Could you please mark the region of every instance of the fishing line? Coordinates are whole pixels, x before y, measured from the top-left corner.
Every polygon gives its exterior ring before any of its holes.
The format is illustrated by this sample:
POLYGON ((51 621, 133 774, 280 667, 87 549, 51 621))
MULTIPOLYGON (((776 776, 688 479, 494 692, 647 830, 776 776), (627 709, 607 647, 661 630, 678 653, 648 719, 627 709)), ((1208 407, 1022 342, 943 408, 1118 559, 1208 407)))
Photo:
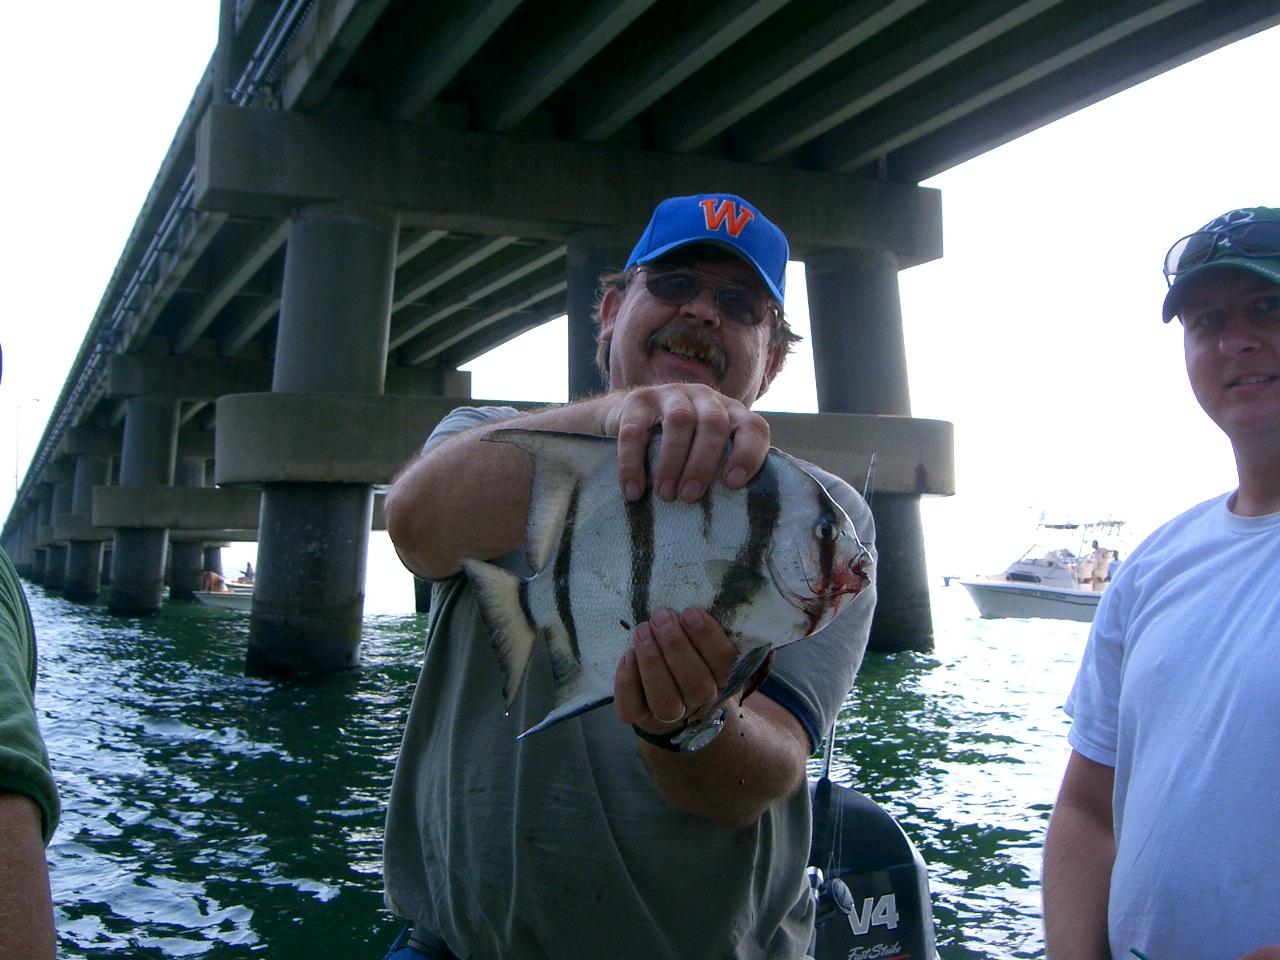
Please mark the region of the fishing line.
MULTIPOLYGON (((821 776, 824 779, 828 779, 832 757, 836 726, 838 719, 838 714, 828 732, 826 738, 821 776)), ((862 497, 869 507, 873 491, 872 486, 877 454, 873 451, 871 455, 864 482, 862 497)))

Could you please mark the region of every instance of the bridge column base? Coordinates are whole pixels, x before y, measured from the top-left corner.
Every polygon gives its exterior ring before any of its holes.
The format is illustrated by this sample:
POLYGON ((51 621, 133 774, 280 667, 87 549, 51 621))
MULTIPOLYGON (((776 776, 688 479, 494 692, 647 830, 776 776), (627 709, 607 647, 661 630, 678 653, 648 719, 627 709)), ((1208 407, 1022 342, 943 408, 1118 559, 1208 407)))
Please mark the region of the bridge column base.
POLYGON ((103 545, 101 541, 73 541, 69 546, 66 568, 67 572, 63 595, 69 600, 87 602, 97 600, 100 594, 103 553, 103 545))
POLYGON ((281 676, 331 672, 359 667, 368 537, 372 521, 373 491, 366 485, 267 484, 263 491, 257 568, 245 672, 253 676, 281 676))
MULTIPOLYGON (((819 409, 826 412, 911 416, 896 259, 889 251, 843 250, 821 254, 806 263, 819 409)), ((877 575, 877 604, 868 649, 881 652, 914 651, 931 652, 934 645, 919 497, 908 494, 875 494, 873 477, 871 505, 877 528, 877 547, 880 559, 877 575)))
MULTIPOLYGON (((72 601, 89 602, 97 600, 101 591, 103 560, 103 542, 99 539, 92 540, 70 539, 64 596, 72 601)), ((93 487, 108 484, 110 477, 110 463, 105 458, 79 454, 76 459, 71 509, 73 514, 91 518, 93 487)))
POLYGON ((67 558, 67 547, 63 544, 50 544, 46 550, 45 567, 43 582, 45 587, 50 590, 61 590, 65 586, 67 558))
POLYGON ((162 604, 164 588, 163 574, 168 541, 168 531, 163 529, 137 528, 116 528, 111 569, 112 584, 107 605, 109 613, 122 616, 147 616, 159 612, 162 604))
POLYGON ((869 649, 879 652, 892 653, 907 651, 931 652, 935 644, 926 569, 922 526, 918 496, 881 493, 873 495, 879 565, 877 578, 878 600, 871 631, 869 649))
POLYGON ((204 589, 202 576, 204 553, 203 544, 197 541, 176 542, 170 544, 169 583, 169 599, 194 600, 194 592, 204 589))
POLYGON ((202 570, 208 570, 223 576, 222 552, 222 548, 218 546, 213 546, 205 545, 203 548, 202 570))

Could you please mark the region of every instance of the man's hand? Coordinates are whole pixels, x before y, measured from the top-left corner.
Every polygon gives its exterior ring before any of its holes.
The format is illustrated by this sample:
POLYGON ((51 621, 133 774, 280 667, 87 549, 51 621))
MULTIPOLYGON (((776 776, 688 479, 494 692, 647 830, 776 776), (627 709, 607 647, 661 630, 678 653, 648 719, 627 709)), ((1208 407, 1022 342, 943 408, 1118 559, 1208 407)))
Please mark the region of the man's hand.
POLYGON ((461 557, 491 559, 524 543, 531 481, 530 457, 509 444, 481 442, 491 431, 503 429, 549 430, 618 437, 618 479, 623 494, 634 501, 645 492, 645 461, 649 439, 655 428, 664 434, 653 482, 656 495, 666 500, 697 500, 711 484, 729 442, 733 444, 723 470, 724 482, 733 489, 745 485, 762 467, 769 450, 769 423, 740 403, 704 385, 675 383, 619 391, 501 421, 490 421, 449 438, 407 465, 394 480, 384 503, 389 533, 404 564, 418 576, 435 580, 458 572, 461 557))
POLYGON ((730 440, 733 444, 723 471, 724 482, 731 488, 741 487, 760 469, 768 453, 770 435, 767 421, 741 403, 705 385, 693 383, 676 383, 636 388, 603 396, 607 404, 601 415, 602 433, 619 438, 618 473, 621 490, 629 500, 639 499, 645 489, 645 458, 649 439, 655 428, 661 431, 663 439, 652 482, 655 495, 667 502, 679 498, 691 503, 701 497, 714 478, 730 440))
MULTIPOLYGON (((740 702, 730 701, 719 736, 703 749, 687 754, 672 753, 636 739, 656 788, 672 806, 735 830, 755 823, 770 806, 793 794, 803 786, 805 765, 811 746, 799 719, 758 690, 740 702)), ((634 631, 635 646, 621 658, 615 676, 615 712, 621 720, 657 735, 673 733, 691 719, 701 719, 726 682, 739 653, 719 623, 700 608, 690 608, 679 614, 660 609, 634 631)))
POLYGON ((678 615, 667 609, 656 610, 649 621, 636 627, 633 636, 633 646, 620 660, 615 677, 615 710, 621 720, 655 734, 666 734, 678 729, 713 702, 726 682, 739 653, 719 624, 701 609, 689 608, 678 615))

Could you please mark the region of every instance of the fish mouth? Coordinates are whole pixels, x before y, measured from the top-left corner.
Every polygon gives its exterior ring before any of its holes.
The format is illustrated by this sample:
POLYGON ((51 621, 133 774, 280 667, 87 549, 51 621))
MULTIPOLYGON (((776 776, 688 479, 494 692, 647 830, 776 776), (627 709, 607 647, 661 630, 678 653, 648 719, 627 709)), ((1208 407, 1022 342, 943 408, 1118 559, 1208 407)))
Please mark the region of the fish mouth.
POLYGON ((843 609, 844 605, 859 595, 870 579, 867 569, 871 558, 865 554, 837 565, 829 576, 811 575, 802 563, 807 593, 802 594, 786 591, 791 603, 810 617, 811 631, 843 609))
POLYGON ((811 592, 811 596, 814 601, 827 601, 843 596, 856 596, 869 580, 866 570, 867 558, 853 559, 834 570, 830 578, 808 578, 807 583, 811 592))
POLYGON ((646 353, 650 358, 660 349, 666 351, 679 359, 691 361, 708 367, 718 382, 727 376, 729 363, 723 347, 713 335, 701 329, 682 325, 672 324, 661 328, 650 335, 646 342, 646 353))

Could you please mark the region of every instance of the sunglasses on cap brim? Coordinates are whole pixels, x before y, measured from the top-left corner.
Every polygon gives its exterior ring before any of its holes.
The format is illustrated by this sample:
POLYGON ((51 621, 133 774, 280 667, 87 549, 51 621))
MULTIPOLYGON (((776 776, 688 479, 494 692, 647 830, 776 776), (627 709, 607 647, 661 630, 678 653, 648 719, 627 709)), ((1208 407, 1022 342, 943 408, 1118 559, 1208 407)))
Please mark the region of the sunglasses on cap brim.
POLYGON ((1280 257, 1280 221, 1252 221, 1213 231, 1198 231, 1176 241, 1165 256, 1164 273, 1168 284, 1172 286, 1179 274, 1211 262, 1228 250, 1230 255, 1253 259, 1280 257))

